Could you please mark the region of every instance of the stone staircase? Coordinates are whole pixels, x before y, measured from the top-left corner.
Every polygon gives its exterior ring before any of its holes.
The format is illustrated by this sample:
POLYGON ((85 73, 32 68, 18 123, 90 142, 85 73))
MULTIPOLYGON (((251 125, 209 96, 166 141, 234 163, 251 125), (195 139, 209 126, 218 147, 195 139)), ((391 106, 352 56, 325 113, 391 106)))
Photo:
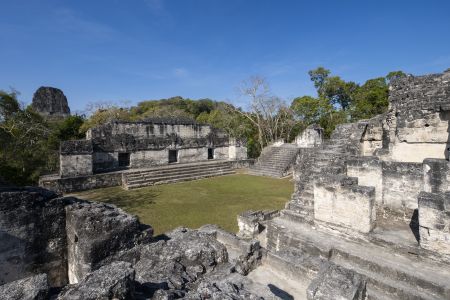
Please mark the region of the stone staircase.
POLYGON ((178 164, 156 167, 148 169, 131 170, 122 174, 122 186, 125 190, 129 190, 148 186, 194 180, 211 177, 234 174, 236 173, 232 166, 232 163, 228 161, 215 161, 213 162, 194 163, 182 164, 178 164))
POLYGON ((299 152, 299 148, 297 146, 289 144, 284 144, 280 146, 272 146, 266 147, 263 151, 261 155, 255 163, 249 170, 249 174, 254 175, 263 176, 267 176, 279 178, 284 177, 290 175, 292 171, 292 167, 295 161, 296 157, 299 152))
POLYGON ((305 223, 293 222, 282 216, 270 222, 267 229, 268 241, 267 248, 269 252, 266 262, 270 267, 277 268, 281 271, 288 272, 289 276, 298 280, 310 280, 316 276, 322 262, 329 261, 354 271, 362 275, 367 282, 367 293, 368 299, 384 300, 403 299, 427 299, 431 300, 450 299, 450 265, 445 268, 442 264, 425 257, 418 258, 416 254, 405 251, 399 251, 387 245, 376 244, 365 241, 348 240, 339 236, 317 229, 305 223))
POLYGON ((297 181, 291 201, 286 204, 286 208, 280 214, 293 221, 304 222, 312 224, 314 217, 314 192, 313 185, 315 179, 326 176, 342 175, 346 175, 346 159, 357 154, 359 150, 353 146, 360 143, 354 139, 364 130, 364 123, 354 124, 343 124, 337 127, 330 139, 325 141, 320 147, 315 148, 311 148, 306 151, 302 149, 301 151, 294 170, 301 179, 297 181))

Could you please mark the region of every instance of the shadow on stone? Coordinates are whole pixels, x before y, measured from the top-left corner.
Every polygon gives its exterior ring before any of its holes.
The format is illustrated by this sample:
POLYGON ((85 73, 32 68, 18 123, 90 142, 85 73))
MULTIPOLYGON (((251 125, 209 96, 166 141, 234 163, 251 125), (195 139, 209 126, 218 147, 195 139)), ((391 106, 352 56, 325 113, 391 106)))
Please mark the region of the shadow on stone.
POLYGON ((411 218, 411 220, 409 224, 409 226, 411 230, 414 235, 417 242, 420 242, 419 222, 418 217, 418 209, 415 209, 411 218))
POLYGON ((284 300, 294 300, 294 297, 288 293, 274 285, 270 284, 268 284, 268 286, 271 292, 276 296, 284 300))

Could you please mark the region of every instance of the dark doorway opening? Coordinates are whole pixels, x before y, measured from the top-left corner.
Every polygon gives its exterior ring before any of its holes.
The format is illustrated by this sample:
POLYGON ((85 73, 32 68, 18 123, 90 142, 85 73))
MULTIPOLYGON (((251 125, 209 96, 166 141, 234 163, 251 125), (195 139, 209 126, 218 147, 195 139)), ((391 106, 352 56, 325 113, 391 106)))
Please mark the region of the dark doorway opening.
POLYGON ((128 167, 130 164, 130 153, 119 153, 118 155, 118 159, 119 167, 128 167))
POLYGON ((169 163, 174 163, 178 161, 177 158, 177 152, 179 151, 175 150, 169 150, 169 163))
POLYGON ((208 148, 208 159, 214 159, 214 149, 212 148, 208 148))

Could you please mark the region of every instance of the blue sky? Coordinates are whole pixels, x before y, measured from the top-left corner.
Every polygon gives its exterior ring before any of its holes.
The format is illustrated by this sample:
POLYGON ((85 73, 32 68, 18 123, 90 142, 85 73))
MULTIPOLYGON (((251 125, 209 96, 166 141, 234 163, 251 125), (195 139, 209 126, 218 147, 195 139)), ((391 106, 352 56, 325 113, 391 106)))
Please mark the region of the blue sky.
POLYGON ((370 78, 386 75, 390 71, 399 69, 409 73, 420 74, 441 72, 450 67, 450 1, 338 0, 321 1, 217 0, 34 0, 0 0, 0 36, 2 43, 0 50, 0 89, 14 88, 21 92, 20 99, 26 103, 30 103, 34 91, 41 85, 61 88, 68 98, 72 111, 82 111, 89 102, 108 101, 133 104, 146 99, 159 99, 178 95, 191 98, 209 98, 242 104, 244 100, 237 97, 236 88, 240 82, 252 75, 261 75, 268 79, 274 93, 286 99, 315 92, 306 71, 321 65, 347 80, 362 82, 370 78))

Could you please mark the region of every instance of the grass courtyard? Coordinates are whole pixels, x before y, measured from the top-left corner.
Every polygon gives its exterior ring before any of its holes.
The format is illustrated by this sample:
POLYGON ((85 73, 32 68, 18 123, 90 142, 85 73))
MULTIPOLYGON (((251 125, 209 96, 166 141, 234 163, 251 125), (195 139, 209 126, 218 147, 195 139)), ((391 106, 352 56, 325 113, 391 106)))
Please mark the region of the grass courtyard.
POLYGON ((114 204, 128 212, 138 216, 141 222, 152 225, 157 235, 179 226, 184 226, 192 228, 197 228, 205 224, 216 224, 229 231, 234 232, 238 231, 236 217, 239 213, 248 210, 281 209, 289 199, 293 191, 293 182, 288 179, 276 179, 240 174, 179 183, 154 186, 125 192, 121 187, 116 187, 92 190, 75 194, 78 198, 114 204))

